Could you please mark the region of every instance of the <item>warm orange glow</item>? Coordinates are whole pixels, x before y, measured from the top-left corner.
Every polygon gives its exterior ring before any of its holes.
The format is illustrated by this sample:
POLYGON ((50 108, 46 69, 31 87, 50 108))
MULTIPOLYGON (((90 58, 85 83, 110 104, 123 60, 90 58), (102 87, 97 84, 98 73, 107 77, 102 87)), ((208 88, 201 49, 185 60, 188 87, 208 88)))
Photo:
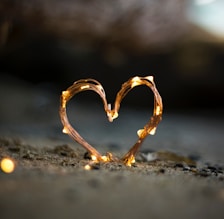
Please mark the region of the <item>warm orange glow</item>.
POLYGON ((67 134, 68 132, 66 127, 64 127, 62 131, 64 134, 67 134))
POLYGON ((141 84, 141 82, 140 78, 136 76, 136 77, 133 78, 131 82, 133 82, 131 84, 131 88, 135 88, 133 87, 137 86, 141 84))
MULTIPOLYGON (((73 96, 82 91, 91 90, 97 93, 101 98, 103 102, 105 112, 106 112, 109 121, 111 122, 118 117, 118 113, 120 108, 121 101, 127 94, 131 90, 136 86, 145 85, 151 89, 154 95, 155 103, 153 114, 150 120, 146 124, 143 129, 140 129, 137 131, 138 139, 132 148, 125 154, 121 160, 128 166, 131 166, 135 161, 135 156, 147 135, 154 135, 157 127, 162 118, 162 114, 163 108, 162 99, 158 91, 157 91, 153 76, 139 77, 141 76, 136 76, 131 78, 123 84, 120 90, 117 94, 114 104, 114 108, 111 110, 111 104, 107 103, 105 92, 101 84, 97 81, 93 79, 82 79, 77 81, 65 91, 63 91, 61 96, 60 115, 61 121, 64 127, 63 129, 63 133, 67 134, 86 149, 91 154, 91 158, 93 162, 107 162, 120 160, 107 153, 107 156, 103 156, 92 146, 82 138, 79 134, 71 125, 68 120, 66 109, 66 104, 73 96)), ((87 166, 86 169, 90 168, 87 166)))
POLYGON ((92 169, 91 165, 88 164, 84 166, 84 169, 87 170, 91 170, 92 169))
POLYGON ((144 129, 139 129, 137 132, 138 137, 141 137, 144 131, 144 129))
POLYGON ((130 155, 127 159, 125 163, 127 166, 133 166, 131 165, 135 163, 135 156, 134 155, 130 155))
POLYGON ((97 161, 97 157, 96 156, 92 154, 91 157, 92 161, 97 161))
POLYGON ((101 158, 104 162, 108 162, 109 161, 109 157, 104 155, 104 156, 101 157, 101 158))
POLYGON ((150 131, 149 132, 150 135, 154 135, 156 131, 156 127, 155 127, 150 131))
POLYGON ((146 77, 149 81, 154 82, 154 77, 153 76, 150 76, 146 77))
POLYGON ((155 113, 156 115, 160 115, 161 111, 159 104, 156 108, 155 113))
POLYGON ((3 158, 1 161, 1 168, 3 172, 8 173, 12 173, 14 171, 15 167, 15 165, 12 159, 8 158, 3 158))
POLYGON ((83 85, 85 86, 81 86, 80 90, 81 88, 81 90, 86 89, 87 89, 91 86, 87 85, 83 85))
POLYGON ((64 91, 62 92, 63 96, 64 98, 65 96, 65 98, 70 96, 70 92, 68 91, 64 91))

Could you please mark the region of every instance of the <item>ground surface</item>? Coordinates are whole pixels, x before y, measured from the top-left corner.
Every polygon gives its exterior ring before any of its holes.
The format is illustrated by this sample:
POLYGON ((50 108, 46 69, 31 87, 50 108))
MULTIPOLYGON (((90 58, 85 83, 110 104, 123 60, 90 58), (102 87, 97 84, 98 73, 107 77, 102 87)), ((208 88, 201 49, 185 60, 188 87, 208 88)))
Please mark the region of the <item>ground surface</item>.
MULTIPOLYGON (((1 218, 42 218, 158 218, 224 218, 224 148, 223 141, 224 121, 219 110, 205 111, 166 112, 155 136, 149 136, 143 145, 138 155, 136 164, 132 167, 127 167, 120 163, 110 163, 93 165, 91 170, 85 170, 84 166, 90 162, 84 155, 85 151, 82 147, 61 132, 62 127, 58 113, 60 90, 58 94, 25 84, 11 83, 1 81, 0 91, 1 105, 0 146, 0 158, 9 157, 15 161, 16 167, 14 172, 10 174, 0 171, 0 204, 1 218)), ((148 110, 130 109, 124 108, 118 120, 111 124, 107 122, 100 105, 88 105, 77 103, 71 111, 69 116, 82 135, 102 153, 109 151, 119 157, 125 153, 137 139, 136 131, 148 120, 149 114, 148 110)))

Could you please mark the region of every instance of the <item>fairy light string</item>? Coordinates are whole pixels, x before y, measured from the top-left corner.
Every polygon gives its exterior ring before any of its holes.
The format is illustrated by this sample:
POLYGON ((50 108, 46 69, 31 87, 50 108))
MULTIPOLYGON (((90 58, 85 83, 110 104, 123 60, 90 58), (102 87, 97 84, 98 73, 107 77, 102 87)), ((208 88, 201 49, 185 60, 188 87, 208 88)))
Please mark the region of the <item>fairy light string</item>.
POLYGON ((62 123, 64 127, 63 129, 63 133, 67 134, 78 143, 84 147, 91 155, 92 160, 96 162, 100 162, 119 161, 123 162, 125 165, 130 166, 135 162, 135 157, 141 146, 143 142, 148 135, 154 135, 157 127, 159 123, 162 119, 162 115, 163 109, 162 99, 158 91, 154 82, 153 76, 149 76, 143 77, 136 76, 131 78, 123 84, 120 90, 117 94, 115 100, 113 109, 111 109, 111 104, 107 103, 106 95, 102 85, 96 80, 92 79, 82 79, 77 81, 66 90, 62 92, 61 96, 61 100, 59 112, 62 123), (145 126, 137 131, 138 139, 137 141, 125 155, 120 159, 114 156, 110 153, 105 154, 107 155, 102 155, 81 136, 72 126, 69 122, 66 111, 66 106, 69 100, 74 96, 79 93, 84 91, 91 90, 97 93, 101 98, 103 102, 105 112, 106 112, 109 121, 111 122, 118 117, 121 102, 126 95, 135 87, 141 85, 145 85, 151 89, 154 95, 154 105, 153 114, 150 119, 145 126))

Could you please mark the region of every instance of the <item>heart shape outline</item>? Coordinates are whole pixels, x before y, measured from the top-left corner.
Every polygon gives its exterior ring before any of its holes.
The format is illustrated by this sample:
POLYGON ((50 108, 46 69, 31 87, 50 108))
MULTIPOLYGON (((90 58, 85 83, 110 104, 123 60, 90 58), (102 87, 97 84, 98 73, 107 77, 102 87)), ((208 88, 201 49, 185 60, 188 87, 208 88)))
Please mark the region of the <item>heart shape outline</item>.
POLYGON ((59 114, 60 114, 61 121, 64 127, 63 129, 63 133, 67 134, 78 143, 84 147, 91 155, 92 160, 98 162, 121 161, 128 166, 131 166, 135 161, 135 157, 138 151, 144 140, 149 134, 154 135, 157 127, 159 123, 162 119, 163 106, 162 99, 158 91, 154 82, 153 76, 139 77, 141 76, 136 76, 129 79, 129 80, 122 84, 121 88, 118 92, 116 96, 113 109, 111 109, 111 104, 107 103, 106 95, 103 86, 97 80, 89 78, 76 81, 65 91, 62 91, 60 102, 59 114), (121 160, 115 157, 110 153, 105 156, 103 156, 80 135, 72 126, 69 122, 66 111, 66 105, 69 100, 78 93, 86 91, 91 90, 97 93, 101 98, 103 102, 105 112, 106 112, 109 121, 111 122, 118 117, 118 113, 120 108, 121 101, 128 93, 131 90, 135 87, 141 85, 145 85, 151 89, 154 95, 154 105, 153 114, 150 119, 146 124, 143 129, 137 130, 138 140, 122 158, 121 160))

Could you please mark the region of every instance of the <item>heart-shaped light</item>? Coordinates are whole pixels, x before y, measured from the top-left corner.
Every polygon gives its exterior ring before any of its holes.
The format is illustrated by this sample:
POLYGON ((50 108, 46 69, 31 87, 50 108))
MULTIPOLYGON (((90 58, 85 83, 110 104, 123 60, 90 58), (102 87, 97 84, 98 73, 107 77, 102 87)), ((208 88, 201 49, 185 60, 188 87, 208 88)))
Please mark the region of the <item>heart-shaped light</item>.
POLYGON ((61 99, 60 109, 59 111, 61 120, 64 127, 62 132, 67 134, 86 149, 91 154, 92 160, 97 162, 104 161, 102 162, 115 161, 121 161, 130 167, 135 161, 135 156, 138 151, 144 140, 149 134, 154 135, 157 127, 162 118, 162 114, 163 108, 162 99, 157 89, 152 76, 142 77, 136 76, 131 78, 123 84, 120 90, 117 94, 114 104, 114 108, 111 110, 111 104, 107 103, 105 92, 101 84, 97 81, 93 79, 82 79, 77 81, 65 91, 62 92, 61 99), (95 92, 100 96, 102 100, 104 105, 104 109, 107 115, 109 121, 111 122, 118 117, 118 113, 120 108, 121 101, 127 94, 131 90, 135 87, 141 85, 145 85, 149 87, 153 91, 154 95, 154 107, 153 114, 149 121, 146 124, 143 129, 139 129, 137 132, 138 138, 137 142, 131 148, 121 159, 115 157, 109 152, 106 156, 102 156, 97 150, 81 137, 79 133, 73 128, 69 122, 66 111, 66 105, 69 100, 76 94, 84 91, 91 90, 95 92))

